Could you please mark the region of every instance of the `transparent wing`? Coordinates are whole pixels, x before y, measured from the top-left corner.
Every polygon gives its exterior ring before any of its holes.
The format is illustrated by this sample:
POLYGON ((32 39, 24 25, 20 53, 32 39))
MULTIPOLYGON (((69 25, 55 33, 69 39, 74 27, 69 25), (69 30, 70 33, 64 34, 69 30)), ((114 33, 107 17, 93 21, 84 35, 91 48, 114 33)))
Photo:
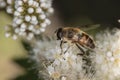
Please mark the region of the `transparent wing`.
POLYGON ((84 31, 88 31, 93 30, 101 26, 100 24, 95 24, 93 25, 83 25, 79 27, 80 29, 84 31))

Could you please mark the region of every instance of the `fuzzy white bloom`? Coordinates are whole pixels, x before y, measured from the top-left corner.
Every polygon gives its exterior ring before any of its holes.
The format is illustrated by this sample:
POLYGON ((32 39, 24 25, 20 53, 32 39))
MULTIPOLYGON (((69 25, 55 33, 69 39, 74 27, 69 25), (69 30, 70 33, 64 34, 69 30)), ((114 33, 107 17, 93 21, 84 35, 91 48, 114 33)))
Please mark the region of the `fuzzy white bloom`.
MULTIPOLYGON (((6 5, 7 3, 6 8, 6 10, 8 14, 12 14, 13 16, 13 23, 12 21, 11 26, 13 26, 13 28, 11 32, 14 32, 10 34, 14 34, 20 36, 25 37, 29 39, 31 38, 31 40, 34 36, 35 35, 41 34, 40 33, 45 31, 45 28, 49 25, 50 25, 51 22, 50 21, 47 17, 53 12, 53 9, 51 5, 52 4, 52 0, 42 0, 44 1, 40 0, 5 0, 6 5), (16 28, 19 28, 20 29, 19 32, 14 30, 16 30, 16 28), (29 32, 31 34, 32 32, 32 36, 29 36, 29 32), (30 27, 33 26, 32 28, 30 27)), ((3 0, 0 0, 0 4, 3 4, 3 0)), ((7 32, 5 33, 10 33, 10 30, 9 32, 5 31, 7 32)))
POLYGON ((120 23, 120 19, 118 19, 118 23, 120 23))
POLYGON ((34 9, 30 7, 29 9, 28 7, 28 13, 31 14, 34 12, 34 9))
POLYGON ((32 18, 28 15, 25 16, 25 21, 29 22, 31 19, 32 18))
POLYGON ((0 0, 0 8, 5 8, 6 7, 6 3, 5 0, 0 0))
MULTIPOLYGON (((91 74, 86 74, 86 70, 84 69, 83 68, 83 64, 85 67, 85 65, 82 59, 84 58, 76 54, 81 52, 80 51, 75 45, 71 46, 65 54, 63 52, 61 55, 61 50, 59 44, 61 43, 58 41, 54 40, 48 41, 44 39, 43 41, 37 41, 35 44, 34 50, 33 50, 35 54, 34 53, 34 57, 32 54, 32 58, 36 60, 37 64, 42 65, 43 63, 45 70, 45 71, 40 70, 40 74, 47 74, 43 77, 47 76, 45 77, 48 78, 44 80, 51 80, 49 79, 58 80, 93 80, 93 76, 92 72, 91 74), (48 73, 45 73, 46 72, 48 73)), ((63 47, 63 51, 67 51, 66 50, 68 46, 68 44, 65 44, 63 47)), ((88 67, 91 68, 91 66, 88 67)))
POLYGON ((97 41, 96 41, 98 49, 97 47, 95 51, 96 51, 96 54, 95 52, 96 56, 94 60, 96 64, 96 76, 97 80, 120 80, 120 30, 115 30, 111 32, 107 30, 104 33, 100 33, 97 35, 96 36, 97 41))
MULTIPOLYGON (((115 29, 112 31, 106 30, 105 32, 99 33, 96 36, 96 47, 94 51, 95 52, 88 52, 91 53, 87 56, 88 55, 81 56, 79 55, 78 57, 77 53, 80 53, 80 50, 74 45, 71 46, 65 54, 61 54, 61 50, 59 45, 60 43, 59 41, 55 41, 55 40, 48 41, 45 39, 42 40, 44 41, 36 41, 35 43, 34 50, 33 50, 35 54, 34 53, 34 57, 32 54, 32 58, 36 61, 39 66, 42 65, 43 65, 44 69, 42 70, 38 68, 38 69, 40 72, 40 74, 44 74, 45 80, 51 80, 49 79, 58 80, 120 80, 120 30, 116 29, 115 29), (86 64, 87 62, 88 64, 88 65, 86 64)), ((63 48, 63 52, 67 50, 68 44, 64 44, 63 48)))
POLYGON ((13 14, 13 8, 11 6, 7 6, 6 11, 8 12, 6 13, 13 14))

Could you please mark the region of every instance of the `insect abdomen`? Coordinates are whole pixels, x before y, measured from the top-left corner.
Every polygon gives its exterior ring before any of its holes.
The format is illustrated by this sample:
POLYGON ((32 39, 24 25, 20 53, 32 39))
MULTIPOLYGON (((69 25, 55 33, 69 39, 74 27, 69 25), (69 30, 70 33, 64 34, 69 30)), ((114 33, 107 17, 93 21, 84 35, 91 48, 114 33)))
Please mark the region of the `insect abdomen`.
POLYGON ((90 38, 89 39, 87 42, 86 46, 91 48, 92 49, 96 48, 95 47, 94 41, 90 38))
POLYGON ((80 44, 89 48, 94 49, 95 47, 94 41, 93 41, 91 37, 86 34, 83 33, 81 38, 79 38, 79 44, 80 44))

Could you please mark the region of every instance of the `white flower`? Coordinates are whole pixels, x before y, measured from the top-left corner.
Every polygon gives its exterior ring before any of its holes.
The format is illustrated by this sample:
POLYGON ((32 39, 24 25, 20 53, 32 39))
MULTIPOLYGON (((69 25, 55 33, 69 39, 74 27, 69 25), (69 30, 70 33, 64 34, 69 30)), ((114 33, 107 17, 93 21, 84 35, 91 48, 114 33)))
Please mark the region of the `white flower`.
POLYGON ((15 40, 18 38, 16 37, 18 36, 14 35, 11 37, 15 40))
MULTIPOLYGON (((115 31, 115 29, 111 32, 107 30, 105 32, 99 33, 96 36, 96 47, 94 51, 95 52, 90 52, 90 55, 86 57, 82 56, 78 56, 77 53, 81 52, 80 51, 75 45, 71 46, 65 54, 61 54, 61 50, 59 45, 60 43, 59 41, 51 40, 49 41, 43 38, 43 41, 35 41, 34 52, 35 53, 33 57, 33 54, 32 57, 37 63, 39 65, 43 64, 44 66, 44 72, 43 70, 41 74, 44 73, 46 73, 46 75, 44 75, 47 79, 62 80, 119 80, 120 78, 120 30, 116 29, 115 31), (94 68, 93 72, 90 71, 94 68), (90 65, 86 65, 87 62, 90 65), (86 59, 86 61, 82 60, 85 59, 86 59), (86 70, 84 69, 85 67, 86 69, 86 70), (91 63, 90 61, 91 58, 91 63), (86 72, 87 70, 87 74, 86 72)), ((67 43, 63 45, 63 52, 67 50, 68 45, 67 43)))
POLYGON ((39 16, 39 18, 44 20, 44 19, 47 17, 43 14, 39 16))
POLYGON ((29 9, 28 7, 28 13, 32 14, 34 11, 34 9, 30 7, 29 9))
MULTIPOLYGON (((23 1, 19 0, 15 3, 21 6, 22 4, 23 6, 23 1)), ((30 1, 31 1, 32 0, 30 0, 30 1)))
POLYGON ((19 12, 23 12, 23 7, 20 7, 16 10, 19 12))
POLYGON ((12 4, 13 0, 7 0, 8 5, 9 4, 12 4))
MULTIPOLYGON (((64 80, 93 80, 93 79, 88 73, 88 76, 83 68, 84 62, 83 64, 82 56, 77 56, 77 52, 78 53, 80 52, 78 48, 75 45, 71 46, 65 54, 63 53, 61 55, 61 50, 59 45, 60 43, 59 41, 51 40, 49 41, 43 38, 43 41, 39 41, 35 42, 34 50, 33 50, 35 54, 34 53, 34 57, 32 54, 32 58, 35 59, 38 65, 44 64, 45 66, 45 71, 41 71, 43 72, 41 74, 45 72, 49 73, 48 74, 44 76, 49 76, 48 79, 53 79, 57 80, 55 79, 64 80)), ((66 51, 66 50, 68 46, 68 44, 64 44, 63 47, 63 52, 66 51)))
POLYGON ((9 37, 10 35, 11 34, 7 33, 6 32, 5 37, 9 37))
POLYGON ((5 0, 0 0, 0 8, 5 8, 6 7, 6 3, 5 0))
POLYGON ((29 22, 31 19, 32 18, 28 15, 25 16, 25 21, 29 22))
MULTIPOLYGON (((45 1, 37 0, 7 0, 6 2, 7 6, 6 4, 6 10, 8 14, 12 14, 13 16, 13 22, 11 23, 11 26, 14 26, 10 28, 13 28, 11 32, 14 32, 10 34, 13 34, 20 36, 25 37, 30 40, 35 36, 33 35, 38 35, 42 32, 44 32, 46 27, 51 23, 49 19, 47 18, 49 14, 50 14, 54 11, 51 12, 48 10, 52 9, 51 3, 52 5, 52 0, 43 0, 45 1), (20 28, 20 31, 19 32, 14 30, 16 30, 16 28, 20 28), (32 32, 33 37, 29 36, 29 32, 31 34, 32 32), (32 28, 30 27, 33 26, 32 28), (23 35, 24 34, 26 35, 23 35)), ((10 33, 10 31, 8 32, 10 33)), ((6 33, 8 33, 7 31, 6 33)), ((3 0, 2 1, 3 3, 3 0)))
POLYGON ((21 28, 25 29, 27 26, 25 23, 22 23, 21 26, 21 28))
POLYGON ((6 13, 12 14, 13 12, 13 8, 11 6, 7 6, 6 10, 8 12, 6 13))
POLYGON ((23 20, 18 18, 15 18, 14 22, 19 25, 20 24, 24 21, 23 20))
POLYGON ((39 7, 36 8, 36 13, 43 13, 42 9, 39 7))
POLYGON ((120 30, 114 30, 114 33, 113 31, 111 32, 107 30, 103 33, 100 33, 97 35, 96 36, 97 47, 95 51, 96 51, 96 56, 94 60, 96 64, 96 75, 97 79, 102 80, 119 80, 120 78, 120 30))

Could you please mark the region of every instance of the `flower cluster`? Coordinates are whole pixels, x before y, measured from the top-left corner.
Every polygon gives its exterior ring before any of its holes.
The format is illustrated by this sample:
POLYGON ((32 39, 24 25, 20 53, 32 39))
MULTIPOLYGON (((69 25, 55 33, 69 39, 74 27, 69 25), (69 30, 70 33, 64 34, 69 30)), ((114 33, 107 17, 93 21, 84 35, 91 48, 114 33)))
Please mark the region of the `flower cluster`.
POLYGON ((6 3, 7 4, 6 9, 7 13, 12 14, 13 16, 13 20, 12 24, 11 24, 7 26, 6 26, 5 30, 6 28, 6 35, 7 37, 11 36, 15 37, 16 35, 16 38, 13 39, 16 39, 17 38, 17 35, 23 36, 28 38, 26 39, 32 39, 34 36, 35 35, 41 34, 40 33, 45 31, 46 26, 47 26, 51 23, 49 19, 46 17, 53 12, 53 8, 51 6, 51 2, 53 1, 49 0, 7 0, 6 3))
MULTIPOLYGON (((76 45, 71 46, 65 54, 63 53, 61 55, 61 50, 59 44, 61 43, 58 41, 52 40, 50 41, 45 40, 41 41, 37 41, 35 44, 34 50, 33 50, 35 54, 34 53, 34 57, 32 54, 32 58, 36 60, 37 64, 41 65, 43 64, 45 69, 39 69, 40 73, 40 74, 44 74, 45 78, 45 80, 51 80, 49 79, 58 80, 93 80, 93 74, 86 74, 86 72, 83 68, 83 64, 85 67, 85 64, 84 64, 82 56, 78 56, 77 53, 80 53, 80 51, 76 46, 76 45), (48 73, 45 73, 46 72, 48 73)), ((68 48, 68 44, 67 43, 63 45, 63 52, 68 48)))
POLYGON ((120 30, 116 30, 118 29, 115 30, 111 32, 107 30, 103 33, 100 33, 96 35, 96 39, 97 39, 96 43, 98 48, 97 47, 95 51, 96 51, 95 55, 96 53, 96 56, 93 61, 95 61, 96 65, 96 74, 97 80, 99 79, 100 80, 119 80, 120 78, 120 30))
MULTIPOLYGON (((81 52, 80 51, 75 45, 72 45, 65 54, 61 54, 61 50, 59 45, 59 41, 52 40, 50 41, 45 40, 41 41, 37 41, 35 42, 34 53, 35 53, 34 56, 32 54, 32 58, 36 61, 39 66, 42 65, 44 65, 44 69, 40 70, 42 69, 38 68, 40 72, 40 74, 42 73, 46 79, 45 80, 53 79, 54 80, 119 80, 120 78, 120 30, 116 29, 115 29, 112 31, 106 30, 105 32, 99 33, 95 36, 96 40, 96 47, 94 51, 95 52, 88 52, 91 54, 86 57, 82 56, 76 54, 81 52), (92 60, 91 64, 90 64, 90 59, 92 60), (82 59, 86 59, 86 62, 84 60, 82 59), (85 64, 88 63, 88 64, 88 65, 85 64), (91 69, 95 68, 94 69, 94 70, 91 69), (87 74, 86 72, 87 69, 87 74), (86 67, 86 71, 85 69, 86 67)), ((66 42, 63 47, 63 52, 67 50, 68 45, 66 42)))

